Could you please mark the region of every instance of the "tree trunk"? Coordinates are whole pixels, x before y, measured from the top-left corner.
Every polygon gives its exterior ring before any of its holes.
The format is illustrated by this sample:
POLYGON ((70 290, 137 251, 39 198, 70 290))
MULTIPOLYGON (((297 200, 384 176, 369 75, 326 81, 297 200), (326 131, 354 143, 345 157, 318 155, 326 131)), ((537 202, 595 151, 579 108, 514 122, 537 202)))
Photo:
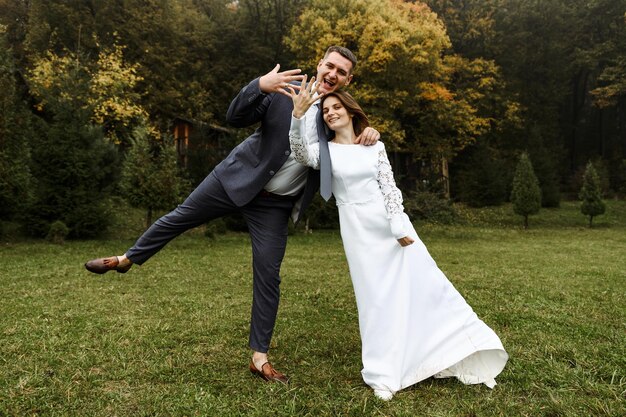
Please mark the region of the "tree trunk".
POLYGON ((528 229, 528 225, 529 225, 528 221, 528 217, 530 216, 526 215, 524 217, 524 228, 527 229, 528 229))
POLYGON ((444 157, 442 155, 441 164, 441 172, 443 184, 443 190, 445 198, 449 200, 450 198, 450 188, 449 173, 449 169, 448 160, 444 157))
POLYGON ((592 224, 593 216, 590 215, 589 218, 589 228, 592 228, 592 224))

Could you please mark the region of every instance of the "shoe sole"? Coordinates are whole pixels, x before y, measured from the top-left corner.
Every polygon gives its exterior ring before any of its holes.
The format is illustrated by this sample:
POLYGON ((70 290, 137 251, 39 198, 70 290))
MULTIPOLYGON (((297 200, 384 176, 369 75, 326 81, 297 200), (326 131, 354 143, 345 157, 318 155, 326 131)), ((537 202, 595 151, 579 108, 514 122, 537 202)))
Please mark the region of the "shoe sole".
POLYGON ((106 270, 90 268, 87 264, 84 264, 85 268, 90 272, 101 275, 106 273, 110 271, 115 271, 119 273, 125 274, 126 273, 131 269, 130 267, 122 269, 115 268, 111 269, 104 269, 106 270))

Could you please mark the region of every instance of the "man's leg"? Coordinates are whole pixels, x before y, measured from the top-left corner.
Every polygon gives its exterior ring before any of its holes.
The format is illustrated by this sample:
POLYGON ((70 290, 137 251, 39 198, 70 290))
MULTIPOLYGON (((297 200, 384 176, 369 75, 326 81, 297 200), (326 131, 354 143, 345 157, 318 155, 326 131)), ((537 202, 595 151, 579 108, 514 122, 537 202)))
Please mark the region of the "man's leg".
POLYGON ((108 258, 102 258, 89 261, 85 265, 90 272, 102 273, 112 270, 125 273, 133 263, 142 264, 174 238, 189 229, 200 225, 208 221, 238 210, 234 203, 228 197, 222 186, 212 172, 205 179, 187 198, 184 202, 171 212, 158 219, 137 241, 124 255, 108 258))
POLYGON ((211 220, 232 212, 238 209, 227 195, 222 186, 212 172, 203 181, 187 198, 184 202, 171 212, 158 219, 137 241, 125 254, 133 263, 142 264, 161 249, 170 241, 187 230, 198 226, 211 220))
POLYGON ((241 210, 247 222, 251 238, 253 254, 253 298, 249 344, 255 353, 253 359, 256 369, 261 370, 266 359, 276 319, 279 304, 280 292, 280 267, 285 253, 288 231, 288 221, 293 205, 293 201, 271 197, 257 197, 241 210))

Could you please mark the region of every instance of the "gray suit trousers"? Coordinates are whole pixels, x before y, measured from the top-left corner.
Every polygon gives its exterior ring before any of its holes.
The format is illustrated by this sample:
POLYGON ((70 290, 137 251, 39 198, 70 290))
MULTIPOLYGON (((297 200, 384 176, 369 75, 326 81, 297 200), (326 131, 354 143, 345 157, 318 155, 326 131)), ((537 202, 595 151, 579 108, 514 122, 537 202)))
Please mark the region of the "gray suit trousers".
POLYGON ((268 352, 278 310, 280 291, 280 267, 286 248, 289 218, 294 202, 287 199, 259 195, 242 207, 237 207, 228 196, 215 174, 211 173, 187 198, 184 202, 171 212, 158 219, 137 241, 125 254, 134 263, 141 265, 162 248, 171 240, 187 230, 228 214, 240 212, 246 220, 251 238, 253 263, 253 296, 249 344, 252 349, 259 352, 268 352))

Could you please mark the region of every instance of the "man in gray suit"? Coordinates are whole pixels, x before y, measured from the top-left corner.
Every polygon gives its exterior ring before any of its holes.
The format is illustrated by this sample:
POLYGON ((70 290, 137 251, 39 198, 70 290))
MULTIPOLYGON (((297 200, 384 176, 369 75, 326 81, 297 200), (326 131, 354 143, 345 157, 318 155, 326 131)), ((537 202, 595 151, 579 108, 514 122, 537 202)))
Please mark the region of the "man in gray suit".
MULTIPOLYGON (((275 370, 268 360, 267 355, 279 305, 280 266, 286 249, 289 217, 298 222, 321 183, 319 172, 299 164, 292 158, 288 137, 293 106, 291 98, 286 89, 289 84, 296 88, 303 77, 298 69, 281 72, 278 64, 272 71, 254 80, 242 89, 232 102, 227 113, 227 122, 236 127, 245 127, 261 122, 260 127, 250 136, 236 147, 175 210, 157 220, 124 255, 91 260, 84 265, 89 271, 100 274, 113 270, 122 273, 128 272, 133 263, 142 264, 174 238, 189 229, 230 213, 240 212, 247 222, 253 250, 253 297, 249 345, 253 351, 250 367, 251 372, 268 381, 288 383, 288 377, 275 370)), ((324 94, 349 85, 357 61, 353 53, 346 48, 332 45, 317 65, 318 92, 324 94)), ((328 139, 321 115, 313 105, 312 113, 307 115, 311 136, 327 146, 328 139)), ((378 131, 368 129, 356 140, 367 145, 375 143, 379 137, 378 131)), ((329 160, 322 163, 321 171, 330 172, 329 160)))

